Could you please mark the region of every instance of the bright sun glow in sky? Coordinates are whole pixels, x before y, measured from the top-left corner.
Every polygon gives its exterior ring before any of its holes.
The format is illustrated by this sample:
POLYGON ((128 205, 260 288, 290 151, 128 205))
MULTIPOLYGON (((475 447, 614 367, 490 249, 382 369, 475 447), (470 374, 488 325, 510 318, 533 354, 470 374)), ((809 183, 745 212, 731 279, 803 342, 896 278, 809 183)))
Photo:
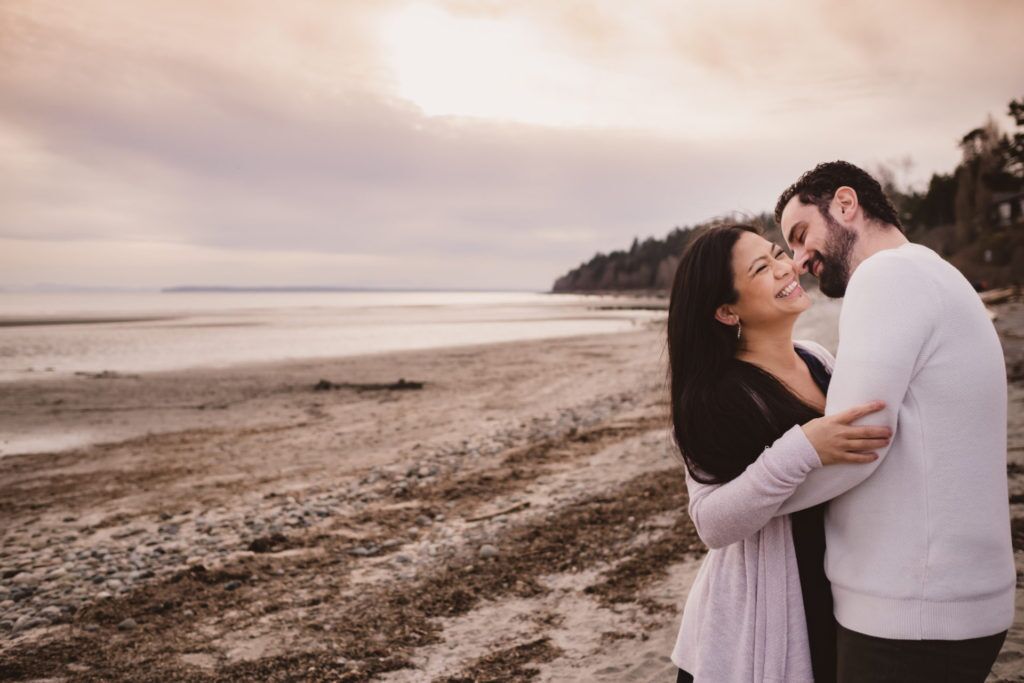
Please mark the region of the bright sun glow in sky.
MULTIPOLYGON (((380 19, 379 30, 380 49, 391 73, 396 94, 416 105, 427 116, 453 116, 539 125, 579 128, 614 128, 678 134, 685 130, 708 135, 734 130, 735 117, 723 116, 723 110, 706 117, 686 106, 686 100, 656 81, 665 74, 657 59, 645 51, 613 55, 605 64, 589 62, 574 54, 550 32, 515 17, 487 18, 457 16, 437 6, 415 4, 397 8, 380 19)), ((686 77, 699 84, 706 99, 716 90, 713 80, 691 67, 686 77)), ((672 68, 679 72, 684 65, 676 64, 672 68)))
POLYGON ((380 34, 385 57, 393 70, 397 94, 415 104, 430 116, 462 116, 550 125, 591 125, 601 118, 598 108, 585 106, 575 94, 591 75, 570 58, 547 48, 527 26, 518 22, 452 16, 440 8, 423 5, 413 5, 396 11, 383 19, 380 34))

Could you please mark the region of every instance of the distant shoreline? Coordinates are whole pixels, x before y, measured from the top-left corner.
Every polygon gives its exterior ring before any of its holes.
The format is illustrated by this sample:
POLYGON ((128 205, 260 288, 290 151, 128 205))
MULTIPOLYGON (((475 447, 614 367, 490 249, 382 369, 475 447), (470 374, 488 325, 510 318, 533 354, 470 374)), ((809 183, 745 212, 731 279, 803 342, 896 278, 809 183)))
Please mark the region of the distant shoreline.
POLYGON ((22 318, 0 318, 0 328, 61 325, 77 325, 94 324, 163 321, 176 319, 180 316, 148 316, 114 317, 104 316, 102 317, 44 317, 22 318))
POLYGON ((439 293, 455 292, 464 293, 514 293, 549 294, 545 291, 525 289, 491 289, 469 288, 387 288, 353 287, 283 286, 278 287, 266 286, 241 287, 236 286, 177 286, 159 289, 159 293, 204 293, 208 292, 219 293, 256 293, 260 292, 283 293, 322 292, 399 293, 416 293, 420 292, 439 293))

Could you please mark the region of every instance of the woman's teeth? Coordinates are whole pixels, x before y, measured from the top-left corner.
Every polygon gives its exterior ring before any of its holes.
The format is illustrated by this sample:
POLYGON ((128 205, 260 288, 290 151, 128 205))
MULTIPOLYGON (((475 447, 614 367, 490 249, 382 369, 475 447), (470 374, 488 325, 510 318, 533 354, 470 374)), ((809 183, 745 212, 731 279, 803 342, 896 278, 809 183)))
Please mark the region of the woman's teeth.
POLYGON ((798 286, 798 281, 794 280, 776 295, 776 298, 784 298, 791 294, 798 286))

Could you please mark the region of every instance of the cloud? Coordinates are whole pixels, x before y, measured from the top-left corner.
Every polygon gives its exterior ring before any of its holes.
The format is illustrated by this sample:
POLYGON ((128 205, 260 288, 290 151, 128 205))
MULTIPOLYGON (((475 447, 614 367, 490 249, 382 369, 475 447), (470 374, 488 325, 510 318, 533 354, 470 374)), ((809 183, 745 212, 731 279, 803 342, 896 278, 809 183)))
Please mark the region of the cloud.
MULTIPOLYGON (((404 2, 346 3, 136 2, 6 3, 0 14, 0 170, 6 181, 0 188, 0 286, 59 280, 96 284, 182 284, 195 277, 211 283, 323 284, 541 288, 595 251, 622 248, 630 240, 734 210, 753 212, 771 208, 777 192, 803 170, 826 157, 866 164, 911 154, 919 180, 956 162, 955 138, 1019 93, 1020 79, 1007 65, 1024 63, 1024 47, 1012 34, 1024 17, 1019 2, 886 5, 866 2, 840 5, 670 2, 631 5, 609 2, 437 2, 432 16, 526 26, 572 77, 559 94, 581 111, 593 111, 595 125, 523 123, 514 114, 486 119, 455 111, 433 115, 400 96, 399 79, 379 32, 397 14, 416 7, 404 2)), ((541 75, 527 69, 520 99, 551 94, 541 75)), ((461 86, 457 59, 448 73, 423 75, 461 86)), ((484 46, 466 60, 488 58, 484 46)))

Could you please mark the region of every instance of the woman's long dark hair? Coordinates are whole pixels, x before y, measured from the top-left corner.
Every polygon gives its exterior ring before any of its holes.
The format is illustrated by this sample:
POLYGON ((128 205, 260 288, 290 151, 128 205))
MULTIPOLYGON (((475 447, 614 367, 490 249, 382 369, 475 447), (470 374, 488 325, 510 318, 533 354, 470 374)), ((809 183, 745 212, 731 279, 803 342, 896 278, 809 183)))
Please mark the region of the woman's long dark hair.
POLYGON ((723 483, 737 477, 768 446, 795 424, 801 424, 822 414, 803 401, 774 376, 754 365, 735 358, 739 347, 736 327, 719 322, 714 316, 718 306, 737 302, 732 263, 732 249, 744 232, 760 233, 759 229, 750 225, 735 224, 709 228, 691 241, 685 250, 675 275, 671 293, 667 326, 672 419, 675 439, 691 476, 704 483, 723 483))

